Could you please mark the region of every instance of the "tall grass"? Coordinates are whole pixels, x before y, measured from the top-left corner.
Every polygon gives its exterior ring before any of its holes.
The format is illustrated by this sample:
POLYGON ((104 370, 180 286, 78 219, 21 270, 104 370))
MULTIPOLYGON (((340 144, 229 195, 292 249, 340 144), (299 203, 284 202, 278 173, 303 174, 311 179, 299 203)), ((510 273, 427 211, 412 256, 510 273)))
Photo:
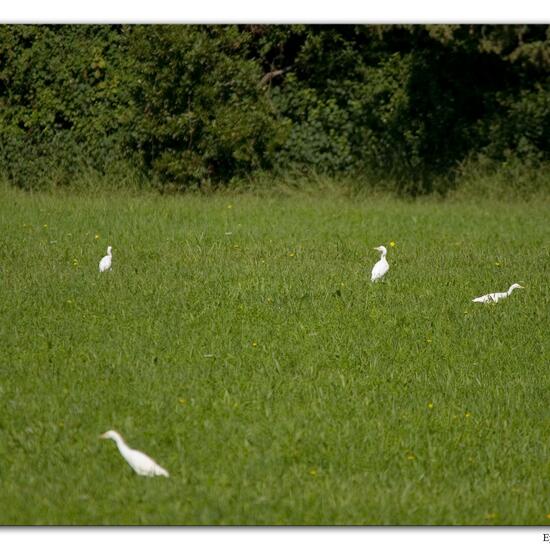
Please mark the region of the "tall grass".
MULTIPOLYGON (((110 193, 178 195, 184 192, 204 195, 219 194, 243 194, 267 197, 286 197, 298 195, 318 196, 322 194, 331 196, 371 198, 375 196, 394 196, 405 200, 421 198, 456 198, 461 201, 482 199, 531 201, 539 198, 546 200, 550 193, 550 174, 548 164, 530 165, 515 158, 500 162, 479 156, 465 161, 447 173, 426 175, 422 185, 417 181, 406 182, 395 179, 391 175, 371 171, 353 172, 336 176, 314 171, 288 171, 281 173, 266 171, 258 171, 245 178, 235 178, 222 185, 205 180, 199 185, 183 187, 175 183, 169 184, 151 176, 129 161, 110 161, 101 172, 77 159, 72 168, 74 174, 68 177, 63 166, 56 167, 55 161, 51 158, 42 168, 45 177, 26 180, 19 171, 20 188, 30 192, 102 195, 110 193)), ((13 177, 6 173, 0 173, 0 186, 8 188, 15 183, 13 177)))
POLYGON ((290 197, 231 193, 203 196, 27 194, 3 187, 0 192, 0 524, 546 524, 550 522, 548 368, 548 275, 549 261, 548 202, 436 201, 405 202, 389 198, 349 197, 336 193, 294 193, 290 197), (170 479, 141 479, 125 464, 112 442, 97 439, 108 428, 118 429, 130 445, 148 453, 171 472, 170 479), (470 303, 473 296, 506 289, 515 281, 527 287, 494 307, 470 303), (371 285, 369 274, 379 255, 371 248, 385 243, 391 270, 383 283, 371 285), (113 245, 113 272, 99 275, 98 264, 108 245, 113 245))

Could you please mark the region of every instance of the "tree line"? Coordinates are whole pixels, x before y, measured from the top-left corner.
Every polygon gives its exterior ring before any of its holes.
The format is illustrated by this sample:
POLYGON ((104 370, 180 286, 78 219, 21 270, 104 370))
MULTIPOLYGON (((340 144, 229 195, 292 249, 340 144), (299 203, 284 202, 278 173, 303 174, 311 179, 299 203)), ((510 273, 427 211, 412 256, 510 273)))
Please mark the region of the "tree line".
POLYGON ((9 182, 28 189, 50 184, 69 186, 80 173, 138 178, 163 188, 180 189, 236 183, 267 172, 275 177, 315 174, 383 181, 400 192, 415 194, 444 189, 473 166, 495 171, 517 166, 542 170, 548 165, 550 148, 550 25, 5 25, 0 27, 0 172, 9 182))

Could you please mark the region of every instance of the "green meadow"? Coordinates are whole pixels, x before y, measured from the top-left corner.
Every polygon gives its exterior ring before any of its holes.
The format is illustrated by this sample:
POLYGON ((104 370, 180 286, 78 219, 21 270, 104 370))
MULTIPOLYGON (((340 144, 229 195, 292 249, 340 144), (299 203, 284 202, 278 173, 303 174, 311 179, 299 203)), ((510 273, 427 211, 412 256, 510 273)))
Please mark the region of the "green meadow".
POLYGON ((516 202, 432 199, 409 201, 385 197, 349 197, 333 192, 262 196, 253 193, 168 196, 149 194, 30 194, 3 187, 0 191, 0 524, 27 525, 550 525, 550 391, 549 330, 550 204, 547 199, 516 202), (130 446, 146 452, 171 473, 169 479, 138 477, 119 454, 114 442, 98 439, 108 429, 118 430, 130 446), (506 289, 516 281, 526 287, 496 305, 473 304, 472 297, 506 289), (381 283, 370 283, 370 272, 379 255, 372 247, 386 245, 390 271, 381 283), (100 274, 97 266, 108 245, 113 247, 113 272, 100 274))

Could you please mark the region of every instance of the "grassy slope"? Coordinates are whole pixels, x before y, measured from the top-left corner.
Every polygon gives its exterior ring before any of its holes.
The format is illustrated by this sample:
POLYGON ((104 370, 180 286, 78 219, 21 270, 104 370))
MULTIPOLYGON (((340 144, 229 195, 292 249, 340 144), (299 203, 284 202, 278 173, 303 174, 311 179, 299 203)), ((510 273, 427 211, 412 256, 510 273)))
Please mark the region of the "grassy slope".
POLYGON ((549 203, 408 203, 381 199, 352 201, 337 197, 270 199, 250 196, 105 198, 30 196, 3 189, 0 202, 0 524, 545 524, 550 510, 550 376, 548 350, 549 203), (146 451, 171 472, 170 480, 138 478, 122 460, 113 443, 96 437, 108 428, 118 429, 132 446, 146 451), (384 284, 370 285, 370 269, 379 256, 371 247, 396 241, 389 252, 390 272, 384 284), (471 297, 505 288, 519 280, 527 287, 496 307, 471 304, 471 297), (100 276, 96 267, 108 244, 114 245, 114 272, 100 276))

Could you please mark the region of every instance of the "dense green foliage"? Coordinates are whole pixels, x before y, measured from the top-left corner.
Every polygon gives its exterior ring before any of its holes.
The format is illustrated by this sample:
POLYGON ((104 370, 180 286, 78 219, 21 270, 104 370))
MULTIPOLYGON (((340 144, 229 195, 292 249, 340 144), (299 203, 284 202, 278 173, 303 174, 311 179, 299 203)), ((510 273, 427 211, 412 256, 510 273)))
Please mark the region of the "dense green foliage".
POLYGON ((58 26, 0 26, 0 171, 13 182, 26 188, 55 183, 75 185, 82 174, 112 174, 121 178, 138 177, 164 187, 182 188, 242 180, 262 172, 281 175, 294 174, 363 175, 410 193, 446 188, 473 166, 497 172, 511 164, 543 170, 550 160, 550 25, 367 25, 115 26, 62 25, 58 26))
POLYGON ((0 524, 550 524, 550 413, 545 396, 550 387, 548 336, 548 202, 352 200, 337 196, 274 198, 219 193, 209 197, 111 194, 97 197, 35 193, 9 188, 0 190, 0 524), (170 479, 137 477, 112 444, 97 437, 108 428, 119 429, 130 445, 147 452, 171 473, 170 479), (372 286, 369 277, 379 243, 387 245, 390 270, 385 281, 372 286), (486 306, 470 302, 474 296, 506 289, 514 281, 526 286, 498 305, 486 306), (108 244, 113 245, 113 272, 98 274, 98 264, 108 244))

